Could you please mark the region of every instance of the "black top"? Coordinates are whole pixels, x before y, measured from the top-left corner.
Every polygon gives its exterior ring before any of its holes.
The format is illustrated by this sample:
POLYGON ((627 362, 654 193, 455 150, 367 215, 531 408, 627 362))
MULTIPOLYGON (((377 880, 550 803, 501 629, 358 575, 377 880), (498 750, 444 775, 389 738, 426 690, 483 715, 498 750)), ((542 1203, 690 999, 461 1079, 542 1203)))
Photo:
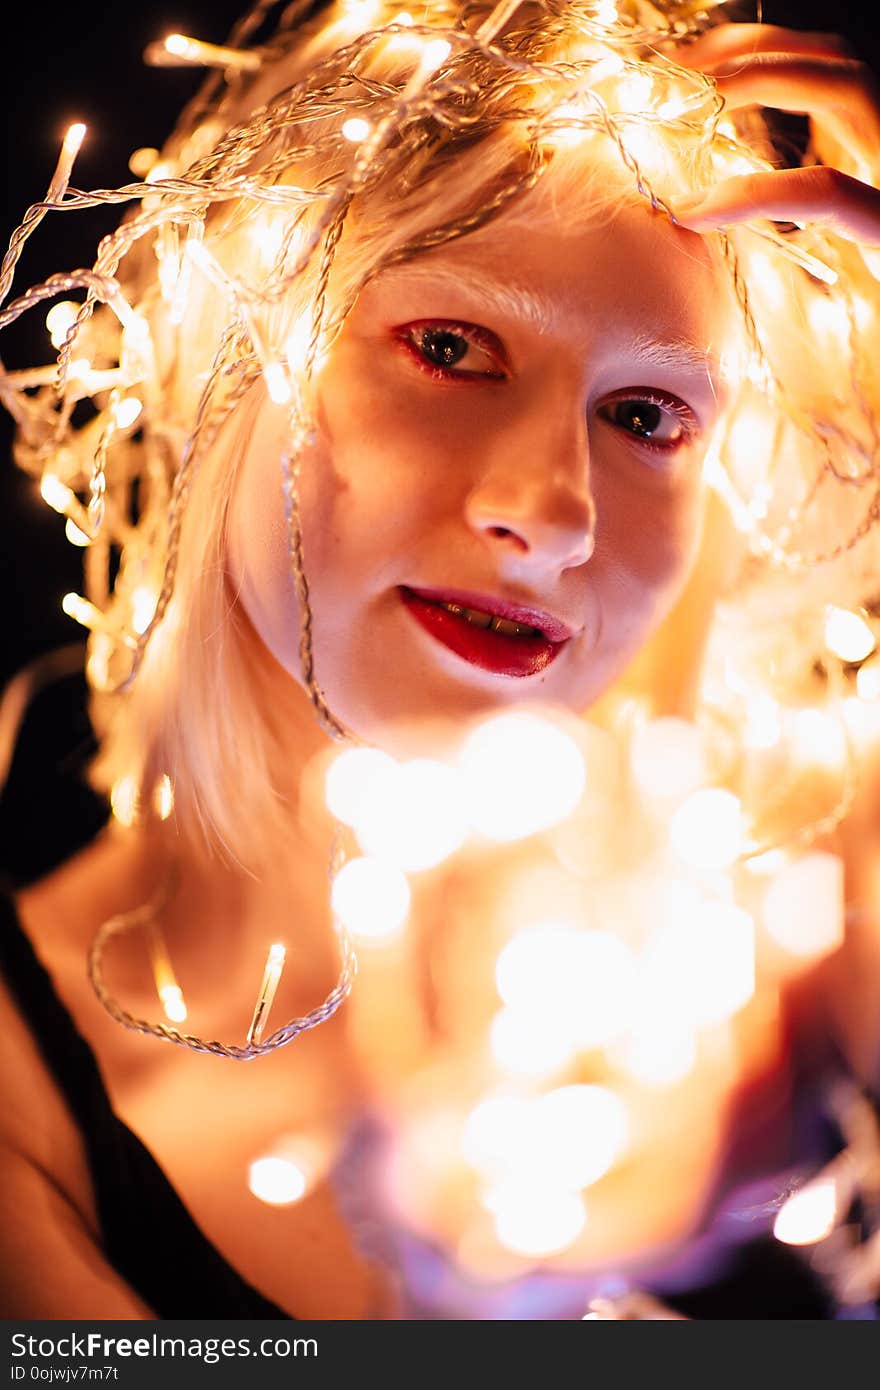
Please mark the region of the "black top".
POLYGON ((131 1129, 113 1111, 95 1055, 74 1024, 22 928, 10 897, 0 892, 0 969, 78 1126, 87 1152, 106 1259, 159 1318, 288 1319, 289 1315, 265 1297, 239 1275, 201 1231, 155 1159, 131 1129))

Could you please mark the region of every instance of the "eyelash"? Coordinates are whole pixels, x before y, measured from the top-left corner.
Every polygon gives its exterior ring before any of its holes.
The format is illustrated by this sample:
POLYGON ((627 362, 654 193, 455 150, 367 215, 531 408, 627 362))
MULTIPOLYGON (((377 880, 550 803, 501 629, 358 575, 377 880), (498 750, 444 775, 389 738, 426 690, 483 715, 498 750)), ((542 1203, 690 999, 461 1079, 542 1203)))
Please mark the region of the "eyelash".
POLYGON ((485 328, 469 323, 443 319, 432 319, 409 323, 395 330, 395 338, 402 348, 406 350, 417 366, 435 380, 455 381, 506 380, 508 375, 507 360, 502 345, 495 335, 485 328), (417 334, 427 334, 431 330, 461 340, 485 353, 497 365, 498 371, 472 371, 443 366, 428 359, 416 341, 417 334))
MULTIPOLYGON (((411 322, 395 330, 395 338, 414 361, 417 366, 434 380, 467 382, 508 379, 508 367, 503 346, 493 333, 477 325, 452 320, 438 319, 411 322), (430 330, 459 338, 482 351, 498 364, 498 372, 458 370, 454 365, 445 367, 428 359, 416 340, 419 334, 426 334, 430 330)), ((673 453, 691 443, 699 431, 699 423, 692 409, 679 398, 653 388, 639 386, 622 391, 603 401, 599 407, 600 416, 642 449, 657 453, 673 453), (605 412, 620 404, 646 404, 657 407, 673 417, 681 429, 681 435, 671 440, 656 440, 639 434, 618 423, 605 412)))

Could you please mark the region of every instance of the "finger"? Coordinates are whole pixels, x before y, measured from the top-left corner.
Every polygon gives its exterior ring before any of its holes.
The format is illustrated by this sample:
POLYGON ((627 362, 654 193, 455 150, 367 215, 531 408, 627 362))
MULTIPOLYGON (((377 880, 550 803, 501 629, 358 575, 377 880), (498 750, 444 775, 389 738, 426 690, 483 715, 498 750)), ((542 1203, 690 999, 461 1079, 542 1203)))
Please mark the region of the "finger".
POLYGON ((690 230, 701 232, 764 218, 782 222, 811 222, 826 226, 846 239, 869 248, 880 248, 880 191, 833 168, 817 166, 773 172, 743 175, 726 180, 697 199, 683 200, 673 210, 677 221, 690 230))
POLYGON ((750 105, 763 105, 801 114, 838 119, 844 116, 859 125, 872 121, 875 126, 880 127, 876 106, 876 85, 869 67, 858 60, 772 53, 741 57, 721 65, 712 73, 729 106, 734 109, 750 105))
POLYGON ((709 70, 715 65, 736 58, 770 52, 776 53, 785 52, 795 55, 820 55, 845 58, 854 56, 850 45, 837 34, 805 32, 772 25, 744 23, 723 24, 710 30, 691 43, 682 46, 675 53, 676 59, 684 66, 709 70))

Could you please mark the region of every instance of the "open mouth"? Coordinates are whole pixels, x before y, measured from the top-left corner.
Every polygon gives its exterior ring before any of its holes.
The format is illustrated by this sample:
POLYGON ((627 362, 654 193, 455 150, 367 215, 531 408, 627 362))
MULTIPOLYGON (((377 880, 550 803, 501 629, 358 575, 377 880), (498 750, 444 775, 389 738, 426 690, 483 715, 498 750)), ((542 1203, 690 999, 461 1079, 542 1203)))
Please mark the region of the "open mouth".
POLYGON ((522 619, 533 615, 523 610, 516 617, 510 616, 510 605, 504 613, 478 607, 463 595, 441 597, 437 593, 401 586, 400 593, 404 606, 428 634, 468 663, 496 674, 522 678, 540 673, 558 656, 569 639, 570 633, 554 620, 547 617, 545 628, 522 619))

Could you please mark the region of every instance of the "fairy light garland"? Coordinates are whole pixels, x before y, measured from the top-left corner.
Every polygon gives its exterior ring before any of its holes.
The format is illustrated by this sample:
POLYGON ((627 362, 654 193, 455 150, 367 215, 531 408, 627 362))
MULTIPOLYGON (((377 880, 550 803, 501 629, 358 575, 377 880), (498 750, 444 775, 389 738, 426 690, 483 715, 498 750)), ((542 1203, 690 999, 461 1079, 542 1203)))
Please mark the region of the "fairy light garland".
MULTIPOLYGON (((47 321, 57 365, 0 373, 0 397, 20 426, 20 459, 86 555, 86 594, 65 596, 64 611, 90 631, 89 679, 107 694, 129 692, 172 601, 187 500, 202 459, 236 406, 257 382, 290 414, 290 447, 282 465, 290 567, 302 614, 301 664, 316 714, 331 736, 357 744, 326 703, 314 666, 307 570, 298 518, 298 461, 309 435, 308 388, 315 362, 345 315, 328 301, 331 274, 348 212, 362 194, 420 157, 428 128, 469 139, 508 121, 524 129, 524 167, 473 209, 387 253, 384 265, 473 231, 545 175, 556 153, 587 139, 606 139, 641 198, 669 216, 662 151, 689 147, 721 173, 772 167, 724 122, 724 107, 713 82, 661 55, 701 27, 713 3, 668 3, 663 14, 642 0, 591 0, 519 30, 521 0, 489 6, 477 27, 451 26, 444 4, 429 19, 379 1, 339 6, 340 52, 323 58, 286 93, 214 140, 204 138, 213 114, 208 98, 225 81, 234 94, 278 59, 276 45, 244 46, 266 7, 258 6, 222 47, 174 34, 147 49, 148 62, 198 64, 211 71, 199 118, 166 152, 140 151, 131 157, 136 181, 116 190, 76 191, 69 182, 86 127, 70 127, 44 200, 27 211, 0 266, 0 329, 54 299, 47 321), (191 420, 175 432, 162 423, 154 334, 183 328, 194 281, 211 284, 229 311, 191 420), (55 275, 7 303, 22 250, 48 211, 141 204, 106 240, 91 269, 55 275), (271 242, 257 283, 228 271, 211 222, 238 199, 252 203, 261 231, 282 212, 291 225, 271 242), (365 71, 384 43, 400 65, 369 121, 358 105, 357 80, 341 91, 340 75, 365 71), (122 268, 129 253, 151 246, 166 323, 154 303, 129 302, 122 268), (284 174, 332 149, 344 162, 333 187, 284 183, 284 174), (272 331, 273 310, 306 283, 312 312, 277 338, 272 331), (131 487, 140 469, 156 482, 135 526, 131 487), (95 408, 88 426, 74 425, 74 406, 88 398, 95 408), (123 548, 127 564, 110 584, 111 548, 123 548), (507 104, 484 99, 504 86, 507 104)), ((534 922, 518 929, 499 953, 499 1006, 485 1033, 495 1074, 458 1119, 465 1163, 498 1245, 536 1262, 575 1243, 583 1223, 582 1196, 625 1156, 638 1085, 674 1086, 699 1066, 701 1032, 745 1009, 764 984, 755 954, 756 931, 785 955, 785 931, 774 925, 781 905, 807 904, 802 882, 821 885, 826 916, 812 937, 816 957, 839 945, 834 863, 818 860, 815 845, 840 822, 853 800, 855 755, 848 727, 875 709, 880 678, 870 680, 878 630, 869 592, 850 593, 844 582, 803 634, 804 652, 835 666, 831 713, 845 733, 836 804, 775 838, 749 822, 748 797, 712 783, 695 752, 693 783, 676 805, 666 774, 629 764, 652 852, 648 890, 626 920, 609 864, 594 874, 594 890, 607 889, 609 927, 534 922), (551 931, 540 944, 558 970, 549 998, 558 1005, 566 961, 585 990, 598 973, 618 1005, 616 1020, 589 1038, 548 1009, 515 962, 529 959, 529 929, 551 931), (671 1060, 650 1079, 651 1037, 626 992, 644 971, 669 982, 690 964, 699 975, 675 995, 684 1008, 701 998, 705 1011, 667 1034, 671 1060), (702 856, 695 851, 696 831, 715 792, 730 815, 702 856), (665 881, 671 892, 669 921, 646 931, 651 897, 665 881), (612 1082, 602 1087, 577 1080, 584 1055, 600 1054, 612 1082), (701 960, 698 943, 708 921, 728 969, 701 960), (540 1058, 519 1045, 522 1019, 551 1041, 540 1058), (593 1127, 609 1141, 603 1154, 570 1140, 593 1127), (536 1192, 538 1214, 529 1230, 516 1220, 536 1192), (554 1138, 540 1153, 527 1139, 540 1130, 554 1138), (679 844, 660 835, 660 823, 678 826, 679 844), (501 1161, 497 1151, 513 1138, 514 1159, 501 1161), (492 1107, 512 1082, 512 1104, 492 1107), (571 1165, 558 1171, 567 1144, 571 1165)), ((853 293, 832 239, 811 231, 796 240, 757 223, 720 242, 743 315, 750 356, 743 373, 815 460, 812 486, 778 518, 773 458, 758 486, 741 487, 734 456, 736 417, 708 460, 707 479, 725 496, 759 560, 792 577, 847 556, 872 532, 880 514, 877 422, 866 387, 878 325, 853 293), (766 330, 796 275, 817 335, 845 340, 849 373, 845 385, 860 419, 831 422, 806 410, 782 375, 766 330), (869 492, 859 519, 823 550, 795 543, 798 528, 830 484, 869 492)), ((103 985, 102 953, 118 932, 147 931, 157 987, 173 1022, 184 1022, 187 1005, 156 927, 159 902, 106 923, 90 953, 89 974, 105 1007, 125 1026, 185 1046, 244 1061, 265 1054, 334 1013, 351 987, 359 927, 343 888, 356 872, 387 892, 389 937, 402 929, 412 897, 407 875, 425 871, 394 860, 392 833, 377 851, 377 788, 385 777, 385 810, 400 823, 424 814, 425 801, 393 802, 408 776, 384 763, 353 820, 334 810, 355 837, 367 822, 373 834, 346 863, 336 845, 330 874, 342 963, 338 984, 319 1008, 262 1038, 284 947, 269 960, 244 1045, 221 1044, 128 1015, 103 985)), ((784 708, 754 676, 747 695, 729 686, 717 659, 706 664, 702 711, 722 723, 747 708, 754 763, 787 743, 797 783, 797 741, 784 708)), ((120 821, 134 821, 149 794, 160 818, 174 815, 174 788, 165 773, 154 789, 119 787, 113 809, 120 821)), ((579 801, 536 834, 564 867, 566 830, 577 824, 579 801)), ((444 832, 455 852, 474 799, 451 797, 444 832)), ((641 714, 623 740, 633 749, 664 736, 641 714)), ((683 722, 664 733, 695 751, 705 731, 683 722)), ((772 981, 802 968, 805 957, 791 951, 772 981)), ((462 769, 445 768, 434 777, 456 780, 462 769)), ((375 922, 361 940, 382 938, 375 922)))

